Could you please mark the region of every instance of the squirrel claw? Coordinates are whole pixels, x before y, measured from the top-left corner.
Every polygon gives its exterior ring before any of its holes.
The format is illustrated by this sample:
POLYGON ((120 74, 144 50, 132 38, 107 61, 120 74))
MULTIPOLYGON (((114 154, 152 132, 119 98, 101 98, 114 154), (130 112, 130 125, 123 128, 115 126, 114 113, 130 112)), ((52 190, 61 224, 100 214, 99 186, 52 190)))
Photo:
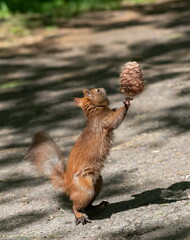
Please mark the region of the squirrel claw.
POLYGON ((131 99, 133 98, 127 97, 123 102, 126 108, 128 109, 130 106, 130 101, 134 99, 131 99))
POLYGON ((92 223, 91 222, 88 218, 87 216, 82 216, 80 217, 75 219, 76 226, 77 225, 81 223, 84 225, 88 223, 92 223))

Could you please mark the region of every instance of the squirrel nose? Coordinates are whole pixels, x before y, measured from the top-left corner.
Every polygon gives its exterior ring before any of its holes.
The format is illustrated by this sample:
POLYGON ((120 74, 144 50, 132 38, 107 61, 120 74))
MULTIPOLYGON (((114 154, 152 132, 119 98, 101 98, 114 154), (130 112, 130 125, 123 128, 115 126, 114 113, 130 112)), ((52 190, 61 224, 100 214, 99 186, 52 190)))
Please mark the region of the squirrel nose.
POLYGON ((100 91, 106 93, 106 90, 103 88, 99 88, 100 91))

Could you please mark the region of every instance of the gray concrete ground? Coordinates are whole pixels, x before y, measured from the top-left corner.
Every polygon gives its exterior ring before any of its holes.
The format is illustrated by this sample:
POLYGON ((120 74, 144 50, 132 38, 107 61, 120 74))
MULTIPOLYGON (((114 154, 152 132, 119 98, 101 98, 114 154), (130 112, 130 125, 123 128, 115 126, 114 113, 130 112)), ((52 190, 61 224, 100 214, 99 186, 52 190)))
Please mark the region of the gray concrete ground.
MULTIPOLYGON (((0 102, 0 148, 0 239, 29 239, 33 240, 50 239, 64 239, 121 240, 125 239, 136 240, 185 240, 190 239, 190 165, 189 161, 190 157, 190 80, 190 29, 189 14, 190 2, 185 0, 177 1, 158 1, 153 7, 145 6, 138 8, 133 7, 119 11, 90 13, 74 19, 64 28, 40 31, 34 31, 33 35, 23 37, 10 44, 1 45, 0 62, 1 83, 9 81, 20 83, 12 88, 1 89, 0 102), (34 132, 42 129, 47 131, 60 146, 67 156, 73 144, 85 125, 85 120, 83 114, 73 103, 73 97, 82 96, 81 91, 84 88, 103 87, 107 89, 112 108, 122 106, 123 95, 119 91, 118 77, 122 64, 131 60, 137 60, 142 65, 146 86, 144 93, 133 101, 129 112, 124 122, 115 132, 115 143, 102 173, 104 178, 104 186, 101 193, 96 202, 107 200, 110 204, 90 216, 91 224, 75 226, 70 202, 60 193, 54 190, 49 180, 38 174, 30 164, 22 160, 34 132)), ((5 41, 1 37, 1 44, 5 41)))

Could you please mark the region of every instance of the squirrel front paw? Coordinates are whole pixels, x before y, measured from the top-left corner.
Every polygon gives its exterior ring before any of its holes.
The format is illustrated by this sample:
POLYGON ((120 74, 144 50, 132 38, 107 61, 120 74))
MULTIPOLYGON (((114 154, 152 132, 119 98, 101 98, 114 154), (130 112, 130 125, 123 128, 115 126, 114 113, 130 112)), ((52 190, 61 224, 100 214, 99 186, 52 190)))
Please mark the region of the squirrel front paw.
POLYGON ((128 109, 130 106, 130 101, 134 100, 133 99, 129 97, 127 97, 123 102, 126 108, 128 109))

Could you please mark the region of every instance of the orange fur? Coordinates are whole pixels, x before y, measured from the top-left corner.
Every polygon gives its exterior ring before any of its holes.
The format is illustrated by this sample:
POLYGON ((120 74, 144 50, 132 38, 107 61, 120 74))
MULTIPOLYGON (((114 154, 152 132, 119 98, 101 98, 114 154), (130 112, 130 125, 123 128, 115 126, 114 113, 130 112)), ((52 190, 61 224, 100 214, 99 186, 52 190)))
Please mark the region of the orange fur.
POLYGON ((63 160, 60 150, 46 133, 37 133, 34 138, 33 143, 27 154, 26 158, 30 159, 38 166, 38 170, 44 168, 44 163, 50 156, 54 155, 58 157, 60 161, 54 164, 50 176, 55 186, 61 187, 64 192, 68 195, 73 202, 73 209, 76 219, 77 224, 81 222, 84 224, 88 222, 87 216, 80 211, 91 204, 100 192, 102 184, 101 170, 104 166, 104 162, 112 145, 112 140, 113 130, 119 126, 123 120, 127 112, 130 102, 129 100, 124 101, 124 106, 116 110, 109 109, 109 101, 105 90, 101 88, 100 89, 96 88, 91 90, 83 89, 84 97, 82 98, 75 98, 75 102, 84 112, 87 118, 87 124, 85 129, 79 137, 73 147, 70 153, 66 169, 59 166, 63 166, 62 160, 63 160))

